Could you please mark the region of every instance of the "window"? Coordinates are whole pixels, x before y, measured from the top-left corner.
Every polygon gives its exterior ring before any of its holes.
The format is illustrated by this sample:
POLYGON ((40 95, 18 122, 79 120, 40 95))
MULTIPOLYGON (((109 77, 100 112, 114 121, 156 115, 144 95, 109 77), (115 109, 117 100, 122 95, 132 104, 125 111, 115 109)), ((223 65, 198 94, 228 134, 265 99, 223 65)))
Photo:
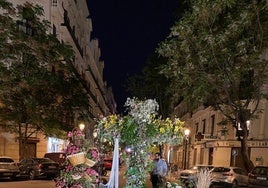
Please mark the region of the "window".
POLYGON ((211 128, 210 135, 213 136, 215 124, 215 115, 212 115, 211 118, 211 128))
POLYGON ((206 130, 206 119, 204 119, 202 120, 203 128, 202 133, 205 134, 206 130))
POLYGON ((18 20, 16 23, 19 31, 21 31, 28 35, 32 36, 35 35, 36 31, 36 28, 34 28, 34 24, 35 16, 31 11, 28 11, 31 9, 24 7, 23 8, 23 18, 22 20, 18 20))
POLYGON ((204 148, 201 148, 200 153, 200 164, 203 164, 204 162, 204 148))
POLYGON ((56 27, 53 23, 53 34, 55 37, 57 33, 56 28, 56 27))
POLYGON ((57 0, 52 0, 52 5, 53 7, 57 7, 57 0))
POLYGON ((196 123, 195 126, 195 133, 198 134, 199 130, 199 123, 196 123))
POLYGON ((28 35, 33 36, 35 33, 35 29, 31 26, 31 22, 29 20, 25 19, 21 20, 23 21, 17 21, 17 24, 16 22, 19 31, 21 31, 28 35))

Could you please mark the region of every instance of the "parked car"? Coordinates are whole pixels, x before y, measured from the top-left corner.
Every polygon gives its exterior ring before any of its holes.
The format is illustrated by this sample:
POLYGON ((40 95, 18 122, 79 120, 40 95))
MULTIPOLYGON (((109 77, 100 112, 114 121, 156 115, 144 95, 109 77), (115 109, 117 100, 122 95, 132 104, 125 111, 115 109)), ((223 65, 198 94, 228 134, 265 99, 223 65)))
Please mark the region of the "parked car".
POLYGON ((232 187, 247 186, 248 178, 247 172, 243 169, 238 167, 215 167, 211 170, 212 178, 212 185, 222 185, 225 187, 232 187))
POLYGON ((248 175, 248 187, 253 188, 264 188, 268 187, 268 166, 255 166, 252 170, 248 175))
POLYGON ((5 156, 0 156, 0 178, 8 177, 9 178, 14 179, 18 176, 20 172, 18 167, 12 158, 5 156))
POLYGON ((65 164, 64 164, 66 160, 66 153, 62 152, 52 152, 50 153, 46 153, 44 156, 44 158, 48 158, 54 161, 59 164, 61 170, 62 169, 63 169, 65 164))
POLYGON ((197 173, 200 172, 201 169, 206 169, 210 170, 214 167, 211 165, 198 165, 194 166, 189 169, 183 170, 179 172, 179 178, 183 183, 187 185, 191 184, 195 184, 197 181, 197 173))
POLYGON ((43 176, 49 178, 54 178, 59 175, 60 168, 59 164, 52 160, 48 158, 28 158, 20 161, 18 164, 20 171, 20 175, 29 177, 30 180, 35 179, 43 176))

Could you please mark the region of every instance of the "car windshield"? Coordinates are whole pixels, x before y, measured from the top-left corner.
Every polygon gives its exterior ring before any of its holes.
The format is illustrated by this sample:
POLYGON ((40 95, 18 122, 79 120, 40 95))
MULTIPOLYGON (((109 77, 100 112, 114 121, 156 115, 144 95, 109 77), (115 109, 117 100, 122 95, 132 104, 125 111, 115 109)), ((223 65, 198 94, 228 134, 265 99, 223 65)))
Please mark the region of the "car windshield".
POLYGON ((212 167, 213 166, 194 166, 190 169, 195 170, 208 169, 210 170, 212 167))
POLYGON ((8 158, 0 158, 0 162, 10 163, 14 162, 12 159, 8 158))
POLYGON ((54 161, 48 158, 36 158, 36 161, 38 161, 38 163, 54 163, 54 161))
POLYGON ((252 173, 258 175, 263 175, 268 176, 268 167, 256 167, 253 171, 252 173))
POLYGON ((231 170, 228 168, 220 167, 216 167, 211 171, 216 172, 228 172, 231 170))

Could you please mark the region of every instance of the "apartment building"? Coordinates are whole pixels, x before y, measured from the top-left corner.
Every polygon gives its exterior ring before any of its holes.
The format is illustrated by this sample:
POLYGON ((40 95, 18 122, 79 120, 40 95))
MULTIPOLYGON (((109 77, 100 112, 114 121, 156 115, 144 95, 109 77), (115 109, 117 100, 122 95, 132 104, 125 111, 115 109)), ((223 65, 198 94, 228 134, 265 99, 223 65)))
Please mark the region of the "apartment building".
MULTIPOLYGON (((240 150, 241 145, 237 138, 236 130, 230 125, 218 125, 225 118, 219 111, 215 111, 210 107, 201 107, 191 114, 185 112, 185 107, 182 103, 175 108, 174 115, 181 118, 185 123, 190 132, 188 139, 184 139, 182 144, 172 148, 172 159, 171 163, 177 164, 181 168, 188 168, 197 164, 215 165, 234 166, 243 166, 240 150)), ((263 110, 262 114, 256 119, 247 122, 249 134, 248 138, 249 156, 254 165, 262 164, 264 165, 268 165, 268 158, 267 154, 268 152, 268 100, 262 99, 258 108, 263 110)))
MULTIPOLYGON (((89 115, 90 119, 88 127, 90 133, 92 130, 94 123, 94 118, 98 117, 101 114, 106 115, 111 114, 116 112, 116 103, 112 92, 112 88, 108 87, 106 82, 103 79, 104 62, 101 58, 101 52, 98 40, 91 38, 91 33, 93 28, 86 0, 9 0, 14 6, 28 2, 42 6, 44 10, 44 19, 48 20, 51 24, 51 33, 55 34, 59 40, 71 45, 75 52, 75 56, 72 62, 80 78, 89 97, 90 103, 89 110, 90 114, 89 115)), ((32 141, 29 144, 32 151, 32 156, 43 156, 43 154, 49 151, 56 151, 61 149, 65 146, 63 141, 56 138, 46 138, 44 139, 42 134, 33 135, 32 141)), ((18 143, 16 139, 16 136, 11 133, 7 133, 0 130, 0 155, 7 155, 17 159, 19 158, 18 147, 18 143)))

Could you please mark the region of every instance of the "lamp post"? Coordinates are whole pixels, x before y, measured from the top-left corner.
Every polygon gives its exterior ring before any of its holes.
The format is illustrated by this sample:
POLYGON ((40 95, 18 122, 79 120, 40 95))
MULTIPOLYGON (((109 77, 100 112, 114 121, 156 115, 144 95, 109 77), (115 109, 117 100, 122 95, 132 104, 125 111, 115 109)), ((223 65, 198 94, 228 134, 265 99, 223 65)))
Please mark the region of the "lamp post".
POLYGON ((83 131, 85 128, 85 124, 84 123, 80 123, 79 125, 79 129, 83 132, 83 131))
POLYGON ((182 161, 184 161, 183 165, 184 169, 187 169, 188 165, 187 166, 188 160, 187 162, 188 150, 187 152, 188 148, 188 143, 190 131, 189 129, 185 129, 184 132, 184 137, 185 135, 184 142, 184 160, 182 161))

